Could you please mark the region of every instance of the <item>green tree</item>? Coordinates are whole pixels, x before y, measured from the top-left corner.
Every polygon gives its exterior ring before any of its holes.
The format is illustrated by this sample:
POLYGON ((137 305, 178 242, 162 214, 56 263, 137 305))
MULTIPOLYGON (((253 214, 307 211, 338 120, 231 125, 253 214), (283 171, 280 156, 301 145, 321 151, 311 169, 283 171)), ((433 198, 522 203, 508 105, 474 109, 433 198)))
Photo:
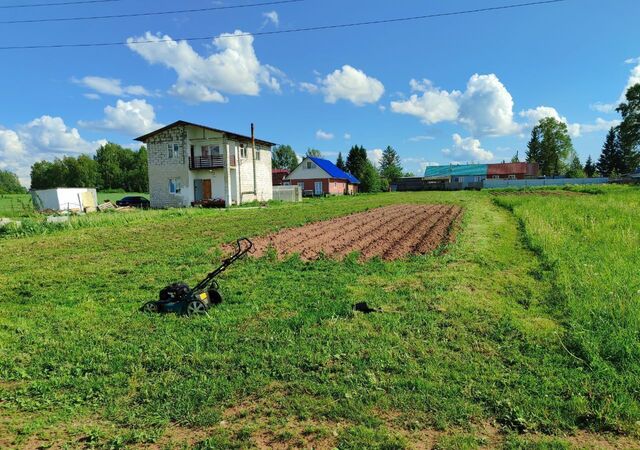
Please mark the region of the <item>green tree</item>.
POLYGON ((367 153, 365 148, 361 146, 355 145, 350 150, 347 157, 346 164, 346 170, 360 180, 364 172, 365 167, 368 161, 367 153))
POLYGON ((309 157, 313 157, 322 158, 322 154, 321 151, 313 148, 308 148, 306 152, 306 156, 309 157))
POLYGON ((98 149, 96 153, 95 159, 98 163, 100 176, 100 189, 124 189, 124 175, 123 166, 125 162, 123 156, 123 149, 120 145, 109 142, 98 149))
POLYGON ((387 183, 391 182, 396 179, 402 176, 403 171, 400 158, 397 152, 391 146, 387 146, 387 148, 383 151, 381 159, 379 168, 381 177, 387 180, 387 183))
POLYGON ((408 171, 403 174, 403 177, 415 177, 415 174, 413 172, 409 171, 408 171))
POLYGON ((344 171, 346 170, 346 165, 343 159, 342 154, 343 153, 339 152, 338 157, 336 161, 336 166, 340 169, 344 171))
POLYGON ((44 189, 60 187, 96 187, 100 189, 123 189, 130 192, 148 192, 148 160, 146 147, 142 146, 138 151, 126 149, 116 144, 108 143, 98 149, 94 159, 87 155, 81 155, 77 158, 66 156, 61 159, 56 159, 52 162, 42 161, 34 163, 31 169, 32 189, 44 189))
POLYGON ((137 152, 133 152, 133 166, 127 170, 126 175, 127 185, 126 189, 131 192, 149 192, 148 179, 148 154, 145 146, 141 146, 137 152))
POLYGON ((370 193, 379 192, 381 188, 381 182, 380 175, 378 171, 371 162, 367 159, 364 164, 360 176, 358 177, 360 181, 360 186, 359 188, 360 192, 370 193))
POLYGON ((577 154, 574 154, 573 158, 572 158, 567 171, 566 176, 569 178, 585 178, 585 172, 577 154))
POLYGON ((534 127, 531 133, 531 137, 527 145, 526 160, 527 163, 540 163, 542 154, 541 131, 539 127, 534 127))
POLYGON ((298 160, 295 152, 290 145, 278 145, 273 152, 272 160, 272 164, 274 168, 282 169, 286 169, 292 171, 296 168, 298 164, 298 160))
POLYGON ((511 162, 512 163, 518 163, 520 162, 519 155, 519 151, 516 151, 515 155, 512 157, 511 162))
POLYGON ((547 176, 557 176, 566 173, 571 159, 575 153, 568 131, 566 124, 551 117, 547 117, 540 120, 532 131, 532 135, 528 145, 527 162, 538 162, 541 174, 547 176))
POLYGON ((596 172, 596 166, 593 162, 591 156, 589 155, 586 161, 584 168, 585 175, 590 178, 594 176, 596 172))
POLYGON ((629 173, 635 171, 640 164, 640 83, 638 83, 628 89, 625 96, 626 102, 621 103, 616 110, 622 115, 622 121, 619 126, 619 139, 621 154, 621 164, 619 168, 621 174, 629 173))
POLYGON ((21 185, 19 180, 16 174, 7 170, 0 170, 0 194, 22 194, 27 192, 26 188, 21 185))
POLYGON ((619 142, 616 128, 611 127, 607 135, 599 158, 596 167, 599 173, 604 177, 611 177, 612 173, 616 174, 620 173, 621 157, 621 151, 619 147, 619 142))
POLYGON ((31 167, 31 189, 47 189, 51 187, 52 176, 53 168, 53 163, 46 161, 35 162, 31 167))

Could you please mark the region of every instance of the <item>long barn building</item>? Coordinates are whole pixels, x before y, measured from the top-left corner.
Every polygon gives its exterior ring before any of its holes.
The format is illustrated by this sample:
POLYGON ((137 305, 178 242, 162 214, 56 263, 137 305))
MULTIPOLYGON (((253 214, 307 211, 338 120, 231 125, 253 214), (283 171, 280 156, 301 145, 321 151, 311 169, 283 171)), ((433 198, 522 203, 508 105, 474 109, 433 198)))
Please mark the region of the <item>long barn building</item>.
POLYGON ((536 178, 539 172, 538 164, 522 162, 515 163, 477 164, 443 165, 426 167, 423 178, 416 177, 400 179, 395 183, 396 189, 400 191, 425 190, 449 190, 472 189, 482 189, 484 179, 509 179, 514 180, 519 179, 536 178))

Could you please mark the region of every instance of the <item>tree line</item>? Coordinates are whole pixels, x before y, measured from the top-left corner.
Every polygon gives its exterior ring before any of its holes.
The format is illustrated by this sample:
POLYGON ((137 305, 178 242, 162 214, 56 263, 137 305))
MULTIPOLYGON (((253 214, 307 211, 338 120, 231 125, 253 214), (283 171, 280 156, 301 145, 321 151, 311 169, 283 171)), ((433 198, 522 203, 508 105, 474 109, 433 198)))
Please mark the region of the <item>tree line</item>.
MULTIPOLYGON (((413 174, 404 172, 401 164, 401 160, 396 150, 389 146, 384 150, 377 166, 368 159, 367 151, 363 146, 355 145, 348 151, 346 161, 340 151, 335 163, 338 168, 356 177, 360 181, 359 192, 387 192, 391 183, 398 178, 404 176, 413 176, 413 174)), ((292 171, 298 166, 299 162, 297 155, 290 145, 280 145, 274 149, 272 159, 273 168, 285 169, 292 171)), ((322 153, 318 149, 308 148, 305 154, 306 157, 322 157, 322 153)))
POLYGON ((42 161, 34 163, 31 168, 31 189, 47 189, 61 187, 93 187, 103 190, 123 190, 127 192, 148 192, 148 168, 147 151, 144 145, 137 151, 126 148, 114 143, 107 143, 99 148, 94 157, 84 154, 77 157, 66 156, 61 159, 57 158, 53 161, 42 161))
MULTIPOLYGON (((621 114, 621 123, 617 126, 610 129, 607 135, 598 162, 594 163, 590 155, 583 166, 574 148, 566 124, 552 117, 542 118, 532 130, 531 137, 527 145, 526 161, 532 163, 538 163, 541 175, 553 177, 558 176, 564 176, 573 178, 598 175, 612 178, 633 172, 640 166, 640 84, 636 84, 628 89, 625 96, 626 101, 621 103, 615 110, 621 114)), ((517 152, 511 162, 519 162, 519 156, 517 152)))
POLYGON ((0 170, 0 194, 23 194, 28 191, 21 185, 17 175, 7 170, 0 170))

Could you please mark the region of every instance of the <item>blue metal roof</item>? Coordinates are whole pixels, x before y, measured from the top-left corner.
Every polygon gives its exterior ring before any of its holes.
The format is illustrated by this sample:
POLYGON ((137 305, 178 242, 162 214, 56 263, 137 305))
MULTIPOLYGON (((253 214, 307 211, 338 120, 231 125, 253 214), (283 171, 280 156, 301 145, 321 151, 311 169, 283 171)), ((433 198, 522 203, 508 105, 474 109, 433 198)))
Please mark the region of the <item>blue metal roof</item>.
POLYGON ((326 172, 332 177, 338 179, 344 179, 348 180, 351 184, 359 184, 360 182, 357 178, 350 174, 341 170, 334 164, 330 161, 325 159, 314 157, 307 157, 311 160, 326 172))
POLYGON ((440 178, 452 176, 486 176, 488 171, 488 164, 467 164, 465 165, 452 165, 430 166, 426 167, 424 177, 427 178, 440 178))

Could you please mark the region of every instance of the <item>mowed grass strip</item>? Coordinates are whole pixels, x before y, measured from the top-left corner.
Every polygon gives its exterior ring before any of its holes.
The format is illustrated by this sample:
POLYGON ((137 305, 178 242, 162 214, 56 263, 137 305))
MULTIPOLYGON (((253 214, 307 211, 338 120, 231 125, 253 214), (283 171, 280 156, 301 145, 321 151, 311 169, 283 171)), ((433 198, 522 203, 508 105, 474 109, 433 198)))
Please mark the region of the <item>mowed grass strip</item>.
POLYGON ((558 338, 564 331, 548 301, 553 292, 539 260, 523 243, 515 219, 483 193, 398 193, 316 200, 300 205, 284 205, 261 209, 221 211, 157 211, 134 213, 127 222, 102 223, 49 235, 2 240, 0 247, 0 411, 0 447, 19 447, 34 441, 117 447, 132 445, 183 443, 207 448, 294 445, 403 448, 424 441, 447 447, 520 443, 520 433, 570 433, 579 428, 600 432, 604 423, 621 432, 633 432, 633 413, 616 409, 602 410, 600 401, 590 395, 595 389, 612 390, 579 364, 558 338), (136 309, 167 283, 179 280, 195 283, 220 259, 219 246, 241 236, 259 236, 288 227, 395 203, 450 203, 464 206, 463 230, 447 251, 390 262, 372 260, 361 264, 355 254, 340 262, 324 259, 306 263, 294 257, 279 262, 273 255, 241 261, 220 279, 225 301, 205 318, 141 315, 136 309), (351 306, 363 300, 385 312, 366 315, 353 312, 351 306))

